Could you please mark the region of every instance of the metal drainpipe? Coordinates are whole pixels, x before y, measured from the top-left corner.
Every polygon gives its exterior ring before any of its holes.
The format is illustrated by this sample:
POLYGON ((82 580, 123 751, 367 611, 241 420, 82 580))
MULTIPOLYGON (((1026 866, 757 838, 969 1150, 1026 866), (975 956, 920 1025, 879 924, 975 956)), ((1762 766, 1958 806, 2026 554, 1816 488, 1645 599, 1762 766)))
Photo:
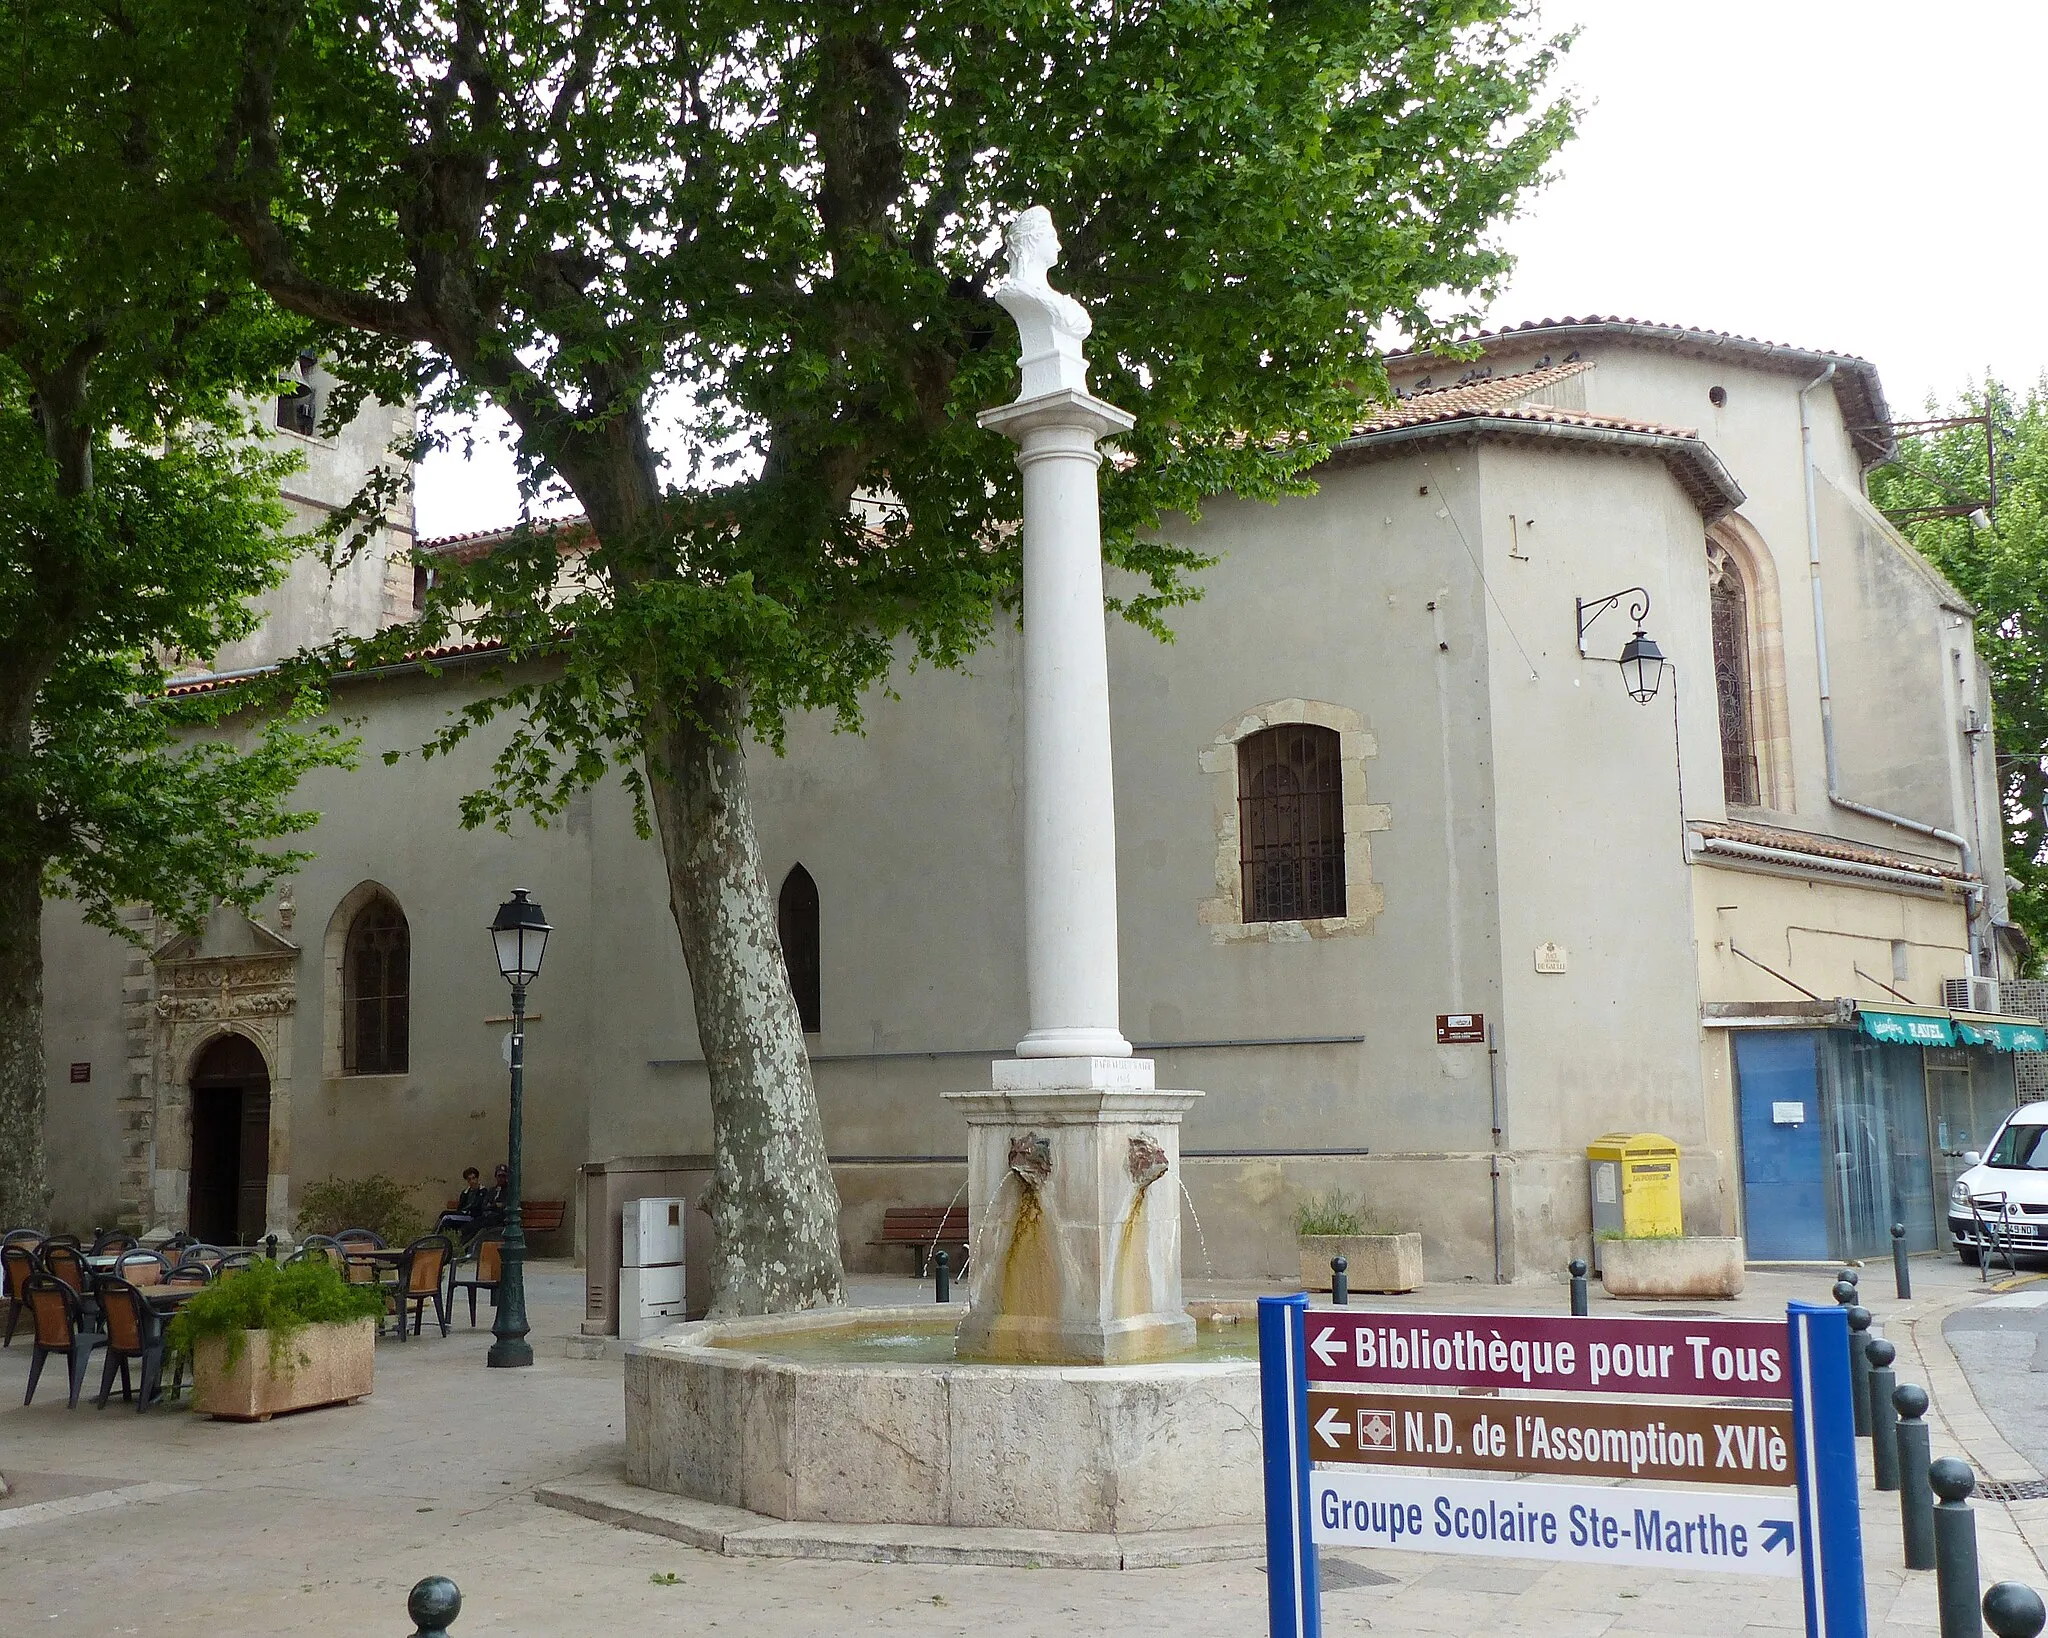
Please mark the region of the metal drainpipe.
MULTIPOLYGON (((1820 375, 1799 390, 1798 400, 1810 581, 1827 794, 1831 805, 1956 847, 1965 876, 1977 876, 1974 849, 1962 834, 1846 798, 1841 794, 1836 740, 1834 731, 1817 512, 1816 475, 1809 394, 1833 380, 1837 365, 1830 361, 1820 375)), ((1971 883, 1966 890, 1967 956, 1970 973, 1978 973, 1978 928, 1985 896, 1981 881, 1971 883)))

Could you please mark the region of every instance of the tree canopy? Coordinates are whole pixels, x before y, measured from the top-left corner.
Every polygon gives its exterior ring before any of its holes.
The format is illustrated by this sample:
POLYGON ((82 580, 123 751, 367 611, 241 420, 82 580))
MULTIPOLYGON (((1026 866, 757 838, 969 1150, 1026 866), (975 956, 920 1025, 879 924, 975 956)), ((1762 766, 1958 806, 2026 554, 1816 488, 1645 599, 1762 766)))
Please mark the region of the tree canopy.
POLYGON ((45 1200, 40 955, 44 896, 74 896, 88 921, 124 933, 123 906, 145 902, 170 923, 196 927, 216 901, 251 902, 303 857, 280 844, 315 821, 289 804, 301 773, 350 754, 335 729, 302 730, 293 710, 229 729, 232 690, 174 699, 164 689, 179 658, 202 660, 256 626, 252 598, 276 585, 306 538, 291 534, 277 485, 293 463, 254 446, 244 394, 269 393, 310 332, 261 296, 211 224, 136 182, 124 144, 135 134, 133 84, 97 83, 97 51, 113 25, 23 3, 0 38, 0 217, 9 227, 0 244, 0 1219, 40 1222, 45 1200))
POLYGON ((259 283, 286 309, 343 332, 336 366, 366 391, 419 393, 436 414, 492 403, 509 415, 532 488, 572 494, 589 525, 566 560, 552 531, 531 531, 449 574, 408 645, 452 634, 554 658, 450 722, 444 749, 495 712, 513 710, 513 735, 465 818, 549 817, 579 788, 616 770, 659 831, 710 1079, 715 1150, 713 1311, 796 1307, 839 1294, 836 1202, 753 829, 741 744, 748 731, 774 743, 790 709, 821 708, 851 727, 900 656, 953 665, 973 651, 1016 588, 1019 484, 1009 445, 974 415, 1016 391, 1015 343, 991 295, 1004 219, 1030 203, 1048 206, 1067 245, 1058 280, 1093 311, 1094 389, 1139 417, 1103 487, 1104 545, 1126 615, 1149 624, 1194 591, 1195 558, 1158 526, 1221 492, 1266 499, 1293 492, 1385 379, 1373 336, 1385 324, 1434 341, 1469 320, 1506 267, 1487 232, 1540 177, 1573 115, 1543 90, 1555 55, 1514 0, 499 0, 131 0, 135 58, 163 91, 135 166, 153 187, 207 207, 235 234, 259 283))

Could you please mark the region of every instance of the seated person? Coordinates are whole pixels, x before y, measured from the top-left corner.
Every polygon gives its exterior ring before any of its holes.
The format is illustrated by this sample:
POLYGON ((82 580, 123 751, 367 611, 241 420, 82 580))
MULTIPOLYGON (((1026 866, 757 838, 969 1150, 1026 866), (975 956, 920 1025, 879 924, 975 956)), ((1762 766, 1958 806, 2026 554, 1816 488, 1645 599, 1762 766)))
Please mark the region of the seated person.
POLYGON ((493 1193, 481 1185, 479 1169, 471 1165, 462 1172, 463 1188, 453 1209, 442 1213, 436 1224, 436 1231, 451 1230, 465 1232, 479 1225, 493 1193))
POLYGON ((495 1168, 493 1186, 481 1192, 482 1198, 476 1221, 485 1226, 497 1227, 504 1225, 510 1193, 509 1167, 502 1163, 495 1168))

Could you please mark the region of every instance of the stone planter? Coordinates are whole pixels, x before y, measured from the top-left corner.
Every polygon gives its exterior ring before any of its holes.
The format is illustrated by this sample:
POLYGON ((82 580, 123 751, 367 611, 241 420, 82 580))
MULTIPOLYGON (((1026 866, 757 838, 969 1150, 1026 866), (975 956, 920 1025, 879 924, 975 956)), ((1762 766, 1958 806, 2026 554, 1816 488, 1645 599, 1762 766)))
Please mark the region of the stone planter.
POLYGON ((1306 1290, 1328 1292, 1332 1286, 1331 1258, 1341 1255, 1347 1259, 1349 1289, 1355 1293, 1394 1293, 1414 1291, 1425 1283, 1420 1232, 1350 1236, 1298 1236, 1302 1284, 1306 1290))
POLYGON ((244 1347, 231 1368, 225 1364, 226 1340, 217 1336, 199 1339, 193 1356, 194 1412, 224 1419, 265 1421, 274 1415, 334 1403, 352 1403, 373 1391, 375 1320, 367 1318, 344 1323, 308 1325, 288 1344, 289 1370, 272 1370, 269 1331, 244 1331, 244 1347))
POLYGON ((1602 1284, 1609 1296, 1620 1298, 1698 1298, 1731 1299, 1740 1296, 1745 1286, 1744 1242, 1739 1238, 1704 1237, 1668 1239, 1610 1239, 1600 1243, 1602 1284))

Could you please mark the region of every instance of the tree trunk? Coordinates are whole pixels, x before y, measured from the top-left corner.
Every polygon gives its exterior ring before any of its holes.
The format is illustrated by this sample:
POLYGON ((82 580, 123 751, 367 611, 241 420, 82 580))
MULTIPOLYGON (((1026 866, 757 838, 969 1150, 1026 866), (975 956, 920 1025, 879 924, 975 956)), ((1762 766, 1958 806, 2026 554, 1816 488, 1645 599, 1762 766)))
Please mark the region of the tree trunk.
POLYGON ((44 1132, 46 1070, 42 1034, 43 1009, 40 868, 37 861, 0 860, 0 1228, 49 1227, 44 1216, 49 1204, 44 1132))
POLYGON ((844 1274, 838 1239, 838 1196, 827 1159, 805 1043, 777 935, 774 899, 764 875, 751 813, 744 752, 745 694, 731 685, 705 684, 693 702, 702 724, 672 715, 659 722, 649 747, 649 795, 664 845, 672 911, 688 967, 700 1040, 707 1063, 713 1119, 714 1179, 707 1205, 715 1227, 710 1311, 715 1315, 748 1315, 791 1311, 844 1300, 844 1274))

